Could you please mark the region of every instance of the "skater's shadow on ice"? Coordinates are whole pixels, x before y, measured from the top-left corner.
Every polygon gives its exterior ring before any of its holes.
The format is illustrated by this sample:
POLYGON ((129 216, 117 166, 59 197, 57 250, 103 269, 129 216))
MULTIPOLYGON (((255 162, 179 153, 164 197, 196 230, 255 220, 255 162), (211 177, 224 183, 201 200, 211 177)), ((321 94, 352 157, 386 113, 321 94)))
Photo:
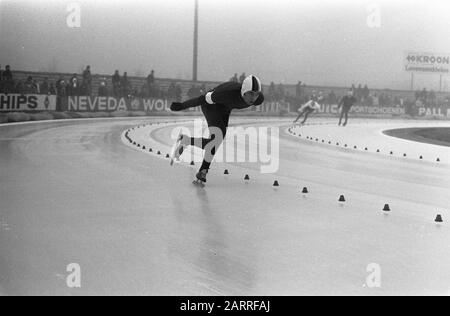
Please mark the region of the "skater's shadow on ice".
POLYGON ((208 276, 209 286, 221 294, 238 293, 247 293, 253 286, 254 276, 254 272, 252 268, 239 259, 239 250, 232 241, 233 236, 227 236, 227 229, 223 224, 223 214, 214 210, 210 203, 207 190, 198 187, 196 191, 200 204, 200 208, 205 220, 204 221, 205 225, 203 239, 203 247, 198 260, 198 264, 213 275, 208 276))
POLYGON ((190 257, 192 253, 183 255, 185 249, 198 249, 192 259, 199 272, 198 277, 198 283, 208 292, 224 295, 230 293, 244 294, 253 288, 255 279, 254 267, 248 265, 246 260, 240 260, 241 256, 249 254, 242 254, 241 245, 235 241, 235 234, 228 234, 230 228, 226 226, 227 221, 223 205, 219 205, 216 210, 214 203, 221 203, 210 196, 208 191, 201 187, 194 187, 194 191, 189 191, 192 197, 183 199, 178 192, 170 191, 175 210, 175 215, 178 222, 179 231, 189 234, 196 233, 192 235, 188 235, 183 238, 175 238, 172 242, 179 255, 190 257))

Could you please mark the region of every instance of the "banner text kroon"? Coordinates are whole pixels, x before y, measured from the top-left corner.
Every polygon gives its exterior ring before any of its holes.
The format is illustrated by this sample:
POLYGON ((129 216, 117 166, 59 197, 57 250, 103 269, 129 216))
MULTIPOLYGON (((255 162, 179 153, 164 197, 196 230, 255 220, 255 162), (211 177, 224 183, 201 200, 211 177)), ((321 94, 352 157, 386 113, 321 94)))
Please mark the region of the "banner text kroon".
POLYGON ((0 94, 0 112, 28 111, 56 111, 56 96, 52 95, 41 95, 29 94, 25 95, 21 94, 0 94))

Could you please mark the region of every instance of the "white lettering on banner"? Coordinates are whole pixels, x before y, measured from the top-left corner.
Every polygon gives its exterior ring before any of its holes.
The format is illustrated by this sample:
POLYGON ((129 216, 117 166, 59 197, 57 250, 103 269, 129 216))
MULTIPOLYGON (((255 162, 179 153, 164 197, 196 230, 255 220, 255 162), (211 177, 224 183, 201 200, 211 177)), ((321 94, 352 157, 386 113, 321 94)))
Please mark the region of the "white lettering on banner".
POLYGON ((21 94, 0 94, 0 112, 23 111, 56 111, 56 96, 52 95, 37 95, 29 94, 25 95, 21 94))
POLYGON ((446 110, 440 107, 435 107, 431 108, 425 107, 420 107, 418 110, 418 115, 420 116, 431 117, 435 117, 446 118, 444 117, 450 118, 450 108, 447 108, 446 110))
POLYGON ((157 111, 168 111, 169 109, 168 104, 168 100, 166 99, 143 99, 143 103, 144 111, 149 112, 156 110, 157 111))
POLYGON ((119 104, 116 110, 117 111, 127 111, 127 108, 126 103, 124 98, 122 98, 119 100, 119 104))
MULTIPOLYGON (((400 115, 405 114, 405 109, 402 107, 383 107, 363 106, 353 106, 350 111, 350 113, 371 114, 383 114, 400 115)), ((321 105, 318 113, 327 114, 339 114, 340 110, 336 104, 332 105, 321 105)))
POLYGON ((418 113, 419 111, 419 116, 432 117, 442 117, 440 118, 450 117, 450 108, 447 108, 447 110, 444 109, 439 107, 440 108, 430 108, 420 107, 418 113))
POLYGON ((320 105, 319 113, 323 113, 338 114, 339 112, 338 105, 322 105, 324 104, 320 105))
POLYGON ((68 97, 68 111, 93 111, 91 112, 100 111, 127 111, 127 104, 124 98, 117 99, 112 97, 96 97, 81 96, 77 97, 68 97))
POLYGON ((85 111, 87 110, 86 97, 79 97, 78 100, 78 107, 77 109, 81 111, 85 111))
POLYGON ((117 100, 114 98, 108 98, 108 102, 107 100, 108 108, 107 106, 108 111, 114 111, 117 107, 117 100))
POLYGON ((107 98, 105 97, 99 97, 99 108, 104 109, 105 112, 107 109, 107 98))
POLYGON ((147 112, 152 110, 153 108, 153 104, 151 100, 147 99, 143 99, 143 103, 144 111, 146 111, 147 112))
POLYGON ((158 99, 159 100, 156 100, 155 104, 155 108, 157 111, 161 111, 164 110, 164 104, 162 100, 158 99))
POLYGON ((431 73, 450 73, 450 54, 427 53, 421 52, 406 52, 404 60, 404 70, 407 71, 428 72, 431 73))

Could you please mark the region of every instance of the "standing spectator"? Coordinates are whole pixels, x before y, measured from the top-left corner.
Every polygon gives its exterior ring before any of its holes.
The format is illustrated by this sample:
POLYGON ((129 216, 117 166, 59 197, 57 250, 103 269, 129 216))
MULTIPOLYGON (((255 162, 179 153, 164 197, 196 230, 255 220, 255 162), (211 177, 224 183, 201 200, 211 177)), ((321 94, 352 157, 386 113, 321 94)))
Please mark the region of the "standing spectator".
POLYGON ((353 94, 353 91, 348 91, 347 95, 343 97, 339 103, 338 108, 341 108, 342 105, 342 109, 338 125, 340 126, 343 118, 345 115, 345 120, 343 124, 343 127, 347 125, 348 118, 348 114, 351 108, 357 101, 353 94))
POLYGON ((242 83, 246 77, 246 76, 245 72, 243 72, 240 77, 239 80, 240 83, 242 83))
POLYGON ((83 96, 87 96, 90 95, 88 86, 87 82, 83 79, 81 82, 79 89, 79 95, 83 96))
POLYGON ((91 91, 92 77, 90 69, 90 65, 89 64, 83 72, 83 91, 85 95, 91 95, 91 91))
POLYGON ((103 78, 100 83, 98 90, 98 96, 103 96, 101 97, 108 96, 107 83, 106 78, 103 78))
POLYGON ((273 80, 270 84, 268 91, 268 100, 273 101, 275 98, 276 92, 276 88, 274 83, 273 80))
POLYGON ((66 82, 64 78, 60 76, 57 81, 56 84, 56 92, 57 96, 61 96, 60 97, 68 95, 67 94, 67 86, 66 82))
POLYGON ((50 82, 50 85, 48 93, 50 95, 56 95, 57 93, 57 92, 55 88, 53 81, 51 84, 50 82))
POLYGON ((301 98, 302 96, 303 91, 302 90, 302 82, 300 81, 299 80, 295 88, 296 92, 295 96, 297 97, 295 98, 301 98))
POLYGON ((422 103, 426 103, 425 104, 427 103, 428 93, 426 89, 427 88, 423 88, 423 89, 420 94, 420 96, 422 103))
POLYGON ((377 93, 375 93, 372 99, 372 104, 373 106, 378 107, 380 104, 380 99, 377 93))
POLYGON ((230 82, 234 82, 237 83, 238 81, 237 73, 236 72, 232 78, 230 78, 230 82))
POLYGON ((328 98, 328 103, 331 105, 333 105, 337 103, 337 98, 335 93, 333 90, 329 93, 328 98))
POLYGON ((23 88, 23 94, 35 94, 37 92, 33 80, 31 76, 28 76, 23 88))
POLYGON ((151 70, 151 72, 147 77, 147 84, 149 89, 153 86, 154 82, 154 70, 151 70))
POLYGON ((176 91, 175 83, 173 82, 171 82, 168 88, 167 93, 167 97, 170 99, 175 99, 176 94, 175 89, 176 91))
POLYGON ((49 94, 49 87, 48 78, 46 77, 42 83, 40 87, 40 94, 45 94, 45 95, 49 94))
POLYGON ((319 91, 319 93, 317 99, 317 104, 318 102, 321 106, 324 103, 325 99, 324 94, 323 96, 323 91, 319 91))
POLYGON ((118 70, 115 70, 115 72, 113 76, 112 76, 113 94, 116 97, 118 97, 120 94, 121 85, 120 84, 121 80, 120 75, 118 70))
POLYGON ((56 93, 57 95, 62 97, 67 95, 68 94, 67 87, 68 86, 66 82, 63 77, 59 77, 58 81, 56 83, 56 93))
POLYGON ((416 90, 414 96, 415 94, 415 100, 419 99, 421 97, 421 93, 420 90, 416 90))
POLYGON ((76 96, 79 95, 80 90, 78 76, 75 72, 69 81, 68 94, 68 95, 72 96, 76 96))
POLYGON ((129 83, 127 75, 127 71, 126 73, 125 71, 122 77, 120 82, 122 93, 121 95, 123 96, 127 96, 128 95, 130 86, 129 83))
POLYGON ((445 99, 445 105, 448 107, 450 107, 450 96, 447 96, 445 99))
POLYGON ((368 84, 366 84, 363 89, 362 92, 363 100, 366 105, 367 105, 368 99, 369 99, 370 91, 367 85, 368 84))
POLYGON ((181 86, 177 83, 175 87, 175 98, 177 102, 181 102, 181 98, 182 92, 181 86))
POLYGON ((14 88, 14 85, 13 76, 9 65, 6 65, 5 69, 2 74, 3 92, 8 93, 9 93, 13 92, 14 88))
POLYGON ((140 97, 143 98, 148 98, 150 95, 148 82, 144 82, 141 87, 139 94, 140 97))
POLYGON ((282 83, 280 83, 277 87, 276 96, 276 100, 279 101, 283 99, 284 99, 285 95, 285 91, 284 87, 282 83))
POLYGON ((435 90, 430 90, 428 98, 429 102, 432 106, 435 106, 436 104, 436 95, 434 91, 435 90))
POLYGON ((2 79, 5 81, 13 81, 13 76, 9 65, 6 65, 5 69, 2 74, 2 79))
MULTIPOLYGON (((15 86, 12 92, 14 92, 20 94, 24 94, 24 85, 22 80, 19 80, 15 86)), ((7 91, 4 92, 8 93, 7 91)))
POLYGON ((35 80, 33 80, 33 84, 34 92, 32 93, 40 94, 40 84, 35 80))
POLYGON ((360 102, 361 102, 363 94, 363 89, 361 84, 359 84, 356 90, 356 97, 359 103, 360 102))

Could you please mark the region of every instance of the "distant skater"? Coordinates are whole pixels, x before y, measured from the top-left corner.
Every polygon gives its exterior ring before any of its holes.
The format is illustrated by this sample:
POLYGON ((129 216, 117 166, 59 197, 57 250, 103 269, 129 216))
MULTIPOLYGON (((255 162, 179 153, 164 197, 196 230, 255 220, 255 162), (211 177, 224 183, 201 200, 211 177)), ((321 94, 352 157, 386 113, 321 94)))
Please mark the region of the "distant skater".
POLYGON ((304 120, 300 123, 301 125, 305 124, 306 120, 307 120, 309 115, 320 110, 320 105, 315 100, 315 96, 311 96, 311 99, 298 109, 299 113, 299 114, 293 123, 295 124, 304 114, 304 120))
POLYGON ((347 95, 343 97, 339 103, 338 108, 339 109, 342 105, 342 109, 338 125, 340 126, 342 122, 343 117, 345 116, 345 120, 342 126, 346 126, 348 121, 348 114, 351 108, 357 101, 355 97, 353 96, 353 92, 354 91, 350 90, 347 93, 347 95))
POLYGON ((230 114, 233 109, 242 109, 247 108, 253 105, 259 105, 263 103, 264 99, 260 80, 256 76, 250 75, 244 79, 242 83, 234 82, 226 82, 221 84, 209 92, 196 98, 191 99, 181 103, 177 102, 173 102, 170 107, 172 111, 181 111, 190 108, 200 106, 205 117, 210 131, 210 138, 194 138, 181 134, 174 146, 174 159, 178 159, 186 146, 195 146, 205 150, 204 158, 201 166, 197 174, 195 183, 202 184, 206 181, 206 176, 213 158, 218 148, 225 137, 229 121, 230 114))

